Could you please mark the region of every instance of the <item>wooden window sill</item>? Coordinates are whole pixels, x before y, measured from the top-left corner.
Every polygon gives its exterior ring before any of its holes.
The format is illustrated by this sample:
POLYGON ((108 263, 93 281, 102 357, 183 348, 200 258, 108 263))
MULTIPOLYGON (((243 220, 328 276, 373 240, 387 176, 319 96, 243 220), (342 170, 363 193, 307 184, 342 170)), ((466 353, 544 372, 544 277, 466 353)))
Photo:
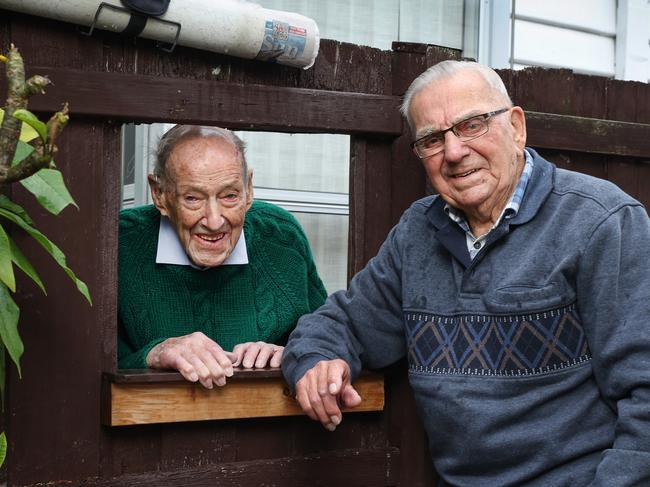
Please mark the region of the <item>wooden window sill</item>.
MULTIPOLYGON (((237 369, 224 387, 216 387, 211 390, 206 389, 199 383, 188 382, 177 372, 146 369, 138 370, 120 370, 115 373, 103 373, 102 388, 102 423, 108 426, 115 426, 193 421, 300 415, 304 414, 292 395, 279 369, 273 369, 251 370, 237 369)), ((363 372, 354 385, 364 400, 359 407, 343 411, 352 412, 382 411, 384 406, 384 382, 382 374, 363 372)))

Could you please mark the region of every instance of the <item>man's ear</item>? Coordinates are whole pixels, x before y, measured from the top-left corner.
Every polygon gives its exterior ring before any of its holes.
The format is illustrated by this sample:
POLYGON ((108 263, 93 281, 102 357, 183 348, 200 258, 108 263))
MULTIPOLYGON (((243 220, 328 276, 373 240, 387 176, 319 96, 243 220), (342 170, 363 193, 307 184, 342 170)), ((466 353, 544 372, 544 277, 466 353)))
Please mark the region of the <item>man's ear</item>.
POLYGON ((522 150, 525 148, 526 140, 527 136, 525 116, 524 112, 522 108, 518 106, 514 106, 510 112, 511 114, 510 119, 513 131, 513 139, 518 148, 522 150))
POLYGON ((163 216, 168 216, 166 204, 165 194, 161 187, 160 182, 156 176, 152 174, 148 175, 148 180, 150 187, 152 199, 156 207, 163 216))
POLYGON ((253 201, 254 196, 253 191, 253 170, 249 168, 248 172, 246 192, 246 207, 248 210, 251 206, 253 201))

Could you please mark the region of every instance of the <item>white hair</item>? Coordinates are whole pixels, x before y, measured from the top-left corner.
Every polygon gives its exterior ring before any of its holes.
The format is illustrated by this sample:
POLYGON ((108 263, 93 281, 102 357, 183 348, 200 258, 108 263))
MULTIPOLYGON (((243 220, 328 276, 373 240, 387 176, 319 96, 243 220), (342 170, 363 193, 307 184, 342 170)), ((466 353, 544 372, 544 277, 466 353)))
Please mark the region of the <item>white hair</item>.
POLYGON ((487 66, 471 61, 465 61, 447 60, 436 64, 425 71, 414 80, 406 91, 400 110, 402 114, 406 119, 412 130, 413 128, 412 121, 410 117, 410 107, 414 96, 423 89, 434 82, 449 77, 458 73, 463 70, 472 70, 480 74, 494 91, 504 97, 511 106, 512 101, 502 80, 494 70, 487 66))

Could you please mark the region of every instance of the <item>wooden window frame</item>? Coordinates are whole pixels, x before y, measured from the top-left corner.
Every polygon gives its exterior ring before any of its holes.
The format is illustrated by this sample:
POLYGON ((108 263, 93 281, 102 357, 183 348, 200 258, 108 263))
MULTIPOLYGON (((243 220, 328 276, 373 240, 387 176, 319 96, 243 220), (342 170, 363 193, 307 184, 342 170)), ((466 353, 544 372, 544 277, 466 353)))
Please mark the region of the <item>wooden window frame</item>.
MULTIPOLYGON (((119 426, 209 420, 224 420, 269 417, 296 416, 304 414, 278 368, 255 370, 237 369, 225 386, 207 389, 200 384, 187 381, 178 372, 151 370, 119 370, 115 373, 104 373, 102 384, 102 424, 109 426, 119 426)), ((381 411, 384 407, 384 377, 380 374, 364 371, 354 385, 364 400, 358 407, 344 410, 344 412, 360 412, 381 411)))

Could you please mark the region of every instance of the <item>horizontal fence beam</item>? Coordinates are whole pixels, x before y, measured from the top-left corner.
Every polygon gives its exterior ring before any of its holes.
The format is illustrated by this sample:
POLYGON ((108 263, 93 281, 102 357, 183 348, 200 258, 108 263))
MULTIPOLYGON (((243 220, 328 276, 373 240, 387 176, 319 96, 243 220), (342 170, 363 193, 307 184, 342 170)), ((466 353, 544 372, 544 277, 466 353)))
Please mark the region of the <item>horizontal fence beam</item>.
MULTIPOLYGON (((235 129, 251 129, 288 132, 347 133, 351 134, 370 133, 398 136, 402 134, 402 120, 398 110, 400 99, 392 96, 260 85, 235 84, 222 82, 107 72, 97 72, 69 69, 36 67, 29 70, 31 74, 47 75, 53 82, 44 95, 32 97, 29 107, 35 111, 54 111, 59 109, 64 101, 69 103, 72 117, 80 115, 136 122, 165 122, 222 125, 235 129)), ((5 79, 0 79, 1 86, 5 79)))
MULTIPOLYGON (((32 111, 51 112, 59 109, 64 101, 70 102, 71 116, 86 116, 136 122, 167 122, 221 125, 236 129, 294 132, 369 134, 400 136, 404 127, 398 109, 401 97, 261 85, 250 85, 121 73, 93 72, 72 69, 36 67, 29 72, 48 75, 54 82, 45 95, 34 96, 30 101, 32 111)), ((528 144, 534 147, 633 157, 650 157, 650 124, 645 124, 527 111, 528 144)), ((5 75, 0 73, 0 89, 6 85, 5 75)))
POLYGON ((527 144, 533 147, 612 155, 650 158, 650 124, 633 123, 581 117, 526 111, 528 139, 527 144))
MULTIPOLYGON (((303 412, 291 393, 279 370, 237 370, 226 386, 207 389, 199 384, 186 381, 180 374, 171 372, 151 373, 129 373, 105 374, 102 392, 102 423, 108 426, 117 426, 194 421, 272 417, 303 415, 303 412)), ((343 412, 358 412, 381 411, 384 407, 384 378, 379 374, 364 372, 355 383, 355 387, 363 398, 361 405, 343 412)))
MULTIPOLYGON (((369 486, 386 487, 396 485, 399 478, 400 450, 393 447, 380 448, 354 449, 342 450, 307 456, 218 464, 196 469, 154 472, 146 474, 126 475, 106 480, 97 480, 89 479, 76 485, 80 487, 214 487, 239 487, 245 485, 255 485, 293 487, 329 487, 333 485, 339 485, 347 487, 365 487, 369 486)), ((50 482, 48 485, 70 485, 70 482, 50 482)))

